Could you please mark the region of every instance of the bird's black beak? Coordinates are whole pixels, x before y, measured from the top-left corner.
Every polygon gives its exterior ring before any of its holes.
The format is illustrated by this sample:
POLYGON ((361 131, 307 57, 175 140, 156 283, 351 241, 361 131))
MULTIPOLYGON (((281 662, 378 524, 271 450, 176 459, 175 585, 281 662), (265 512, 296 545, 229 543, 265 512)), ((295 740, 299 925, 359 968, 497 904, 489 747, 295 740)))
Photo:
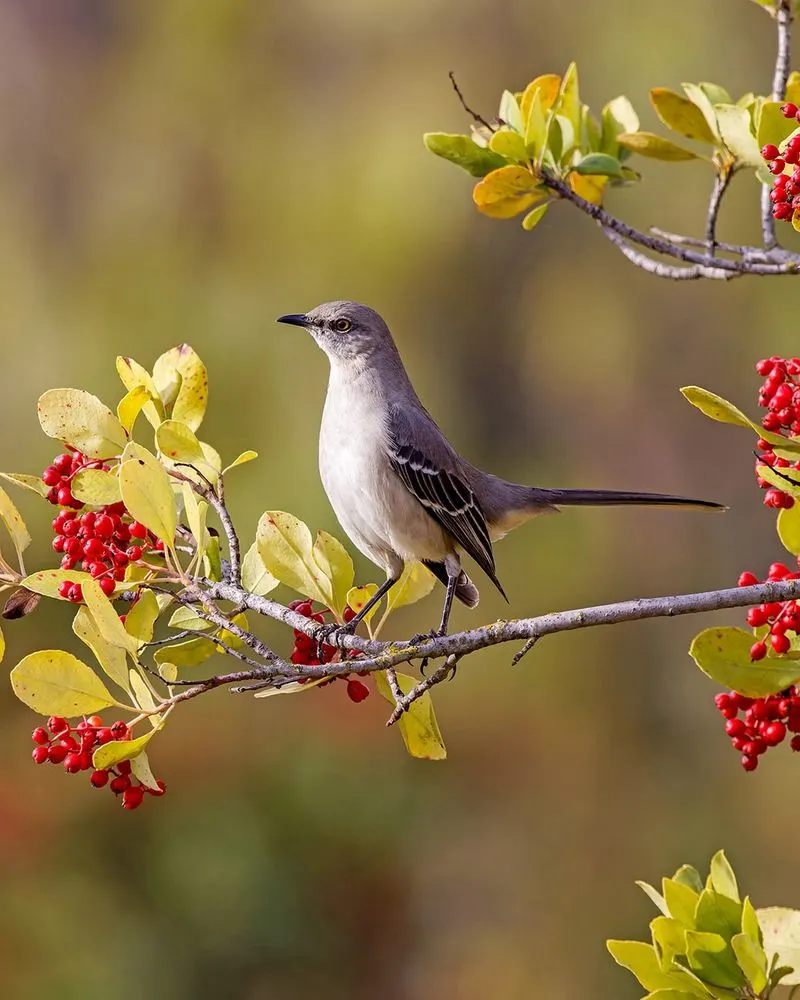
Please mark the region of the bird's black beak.
POLYGON ((310 324, 309 318, 303 314, 288 314, 282 316, 277 319, 277 322, 307 328, 310 324))

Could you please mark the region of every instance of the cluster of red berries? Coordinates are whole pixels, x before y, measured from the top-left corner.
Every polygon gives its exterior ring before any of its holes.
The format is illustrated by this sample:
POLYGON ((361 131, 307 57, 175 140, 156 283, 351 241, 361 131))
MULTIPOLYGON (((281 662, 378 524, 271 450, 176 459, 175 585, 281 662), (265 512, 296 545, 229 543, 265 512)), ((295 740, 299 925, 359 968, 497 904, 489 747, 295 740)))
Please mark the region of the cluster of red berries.
MULTIPOLYGON (((772 215, 776 220, 789 221, 800 211, 800 149, 800 135, 789 139, 782 153, 775 144, 767 144, 761 150, 761 155, 768 164, 768 168, 775 177, 774 185, 770 193, 770 198, 773 204, 772 215), (787 167, 795 167, 790 173, 785 173, 787 167)), ((781 108, 782 114, 788 119, 800 120, 800 111, 795 103, 787 102, 781 108)))
MULTIPOLYGON (((318 665, 329 662, 333 659, 337 651, 336 647, 325 643, 319 651, 317 641, 300 630, 294 630, 294 644, 290 658, 292 663, 300 665, 318 665), (321 660, 317 654, 323 655, 321 660)), ((344 676, 332 678, 321 681, 320 688, 337 680, 346 680, 347 694, 351 701, 358 703, 364 700, 369 694, 369 688, 357 678, 344 676)), ((306 599, 293 601, 289 607, 301 615, 321 624, 325 622, 325 616, 330 611, 326 608, 314 613, 312 601, 306 599)), ((345 622, 350 622, 356 613, 348 606, 344 613, 345 622)), ((303 678, 299 683, 306 683, 303 678)))
POLYGON ((157 796, 164 795, 167 786, 159 778, 157 791, 131 779, 131 761, 122 761, 109 769, 93 769, 92 754, 94 749, 115 740, 126 740, 130 738, 128 726, 122 721, 118 721, 109 726, 105 726, 100 716, 92 716, 77 723, 73 729, 65 718, 53 716, 48 719, 47 728, 39 727, 33 731, 32 737, 35 747, 31 755, 36 764, 49 763, 62 764, 67 774, 91 770, 90 783, 95 788, 109 787, 115 795, 121 795, 123 808, 131 810, 140 807, 146 793, 157 796))
POLYGON ((793 733, 790 743, 792 751, 800 751, 800 693, 793 685, 779 694, 761 698, 750 698, 733 691, 716 695, 715 704, 726 721, 725 728, 734 749, 741 754, 741 765, 747 772, 757 769, 759 757, 769 749, 783 742, 788 732, 793 733))
MULTIPOLYGON (((756 372, 765 379, 758 393, 758 405, 768 410, 761 422, 765 430, 785 436, 800 434, 800 358, 785 359, 774 356, 757 361, 756 372)), ((778 509, 788 509, 794 505, 794 498, 758 476, 757 468, 760 463, 777 469, 786 468, 800 469, 800 462, 792 463, 775 455, 773 445, 763 439, 758 439, 757 446, 760 453, 756 461, 756 475, 759 486, 765 490, 764 505, 778 509)))
MULTIPOLYGON (((800 602, 793 600, 786 601, 763 604, 749 609, 747 613, 747 622, 750 627, 757 628, 768 626, 769 644, 775 653, 786 654, 792 648, 788 632, 800 633, 800 602)), ((775 562, 770 565, 766 580, 760 581, 755 574, 748 571, 742 573, 738 580, 738 586, 743 587, 750 586, 763 582, 773 582, 800 579, 800 572, 792 572, 785 564, 775 562)), ((753 644, 750 651, 751 661, 761 661, 768 653, 766 638, 753 644)))
MULTIPOLYGON (((146 550, 163 551, 163 544, 145 526, 129 517, 124 504, 120 501, 78 514, 84 505, 72 497, 69 484, 77 471, 87 468, 108 469, 102 462, 90 460, 80 452, 60 454, 44 472, 42 478, 46 485, 52 484, 47 499, 64 507, 51 523, 55 536, 52 543, 53 550, 62 555, 61 568, 70 571, 80 563, 82 569, 96 579, 103 592, 109 597, 114 591, 115 583, 124 580, 128 564, 139 561, 146 550)), ((61 597, 76 603, 83 600, 81 585, 71 581, 63 581, 58 588, 61 597)))

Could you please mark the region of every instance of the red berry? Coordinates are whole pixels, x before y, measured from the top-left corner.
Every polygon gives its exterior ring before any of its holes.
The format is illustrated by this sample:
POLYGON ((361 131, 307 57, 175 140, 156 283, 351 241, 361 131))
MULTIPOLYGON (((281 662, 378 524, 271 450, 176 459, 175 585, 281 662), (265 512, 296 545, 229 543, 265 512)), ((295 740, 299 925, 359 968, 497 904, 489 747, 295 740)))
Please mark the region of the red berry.
POLYGON ((33 730, 32 736, 33 742, 41 746, 43 746, 49 743, 49 736, 46 730, 40 726, 33 730))
POLYGON ((32 758, 35 763, 40 764, 46 762, 49 758, 49 751, 47 747, 43 746, 36 746, 32 752, 32 758))
POLYGON ((80 603, 83 599, 81 584, 73 584, 70 589, 68 600, 74 603, 80 603))
POLYGON ((69 773, 78 773, 82 768, 82 761, 80 753, 68 752, 64 760, 64 768, 69 773))
POLYGON ((61 744, 54 745, 51 745, 48 750, 48 759, 51 763, 58 764, 63 762, 69 752, 67 748, 61 744))
POLYGON ((767 623, 769 616, 765 613, 762 607, 756 607, 748 610, 746 618, 747 618, 747 622, 752 628, 757 628, 767 623))
POLYGON ((130 561, 138 561, 142 556, 142 548, 139 546, 132 546, 128 548, 126 553, 130 561))
POLYGON ((117 764, 117 769, 120 774, 127 775, 131 774, 131 765, 130 760, 123 760, 117 764))
POLYGON ((157 779, 158 789, 154 789, 149 787, 146 789, 148 793, 154 796, 159 796, 164 795, 167 789, 165 782, 161 779, 157 779))
POLYGON ((84 554, 87 558, 96 559, 102 558, 106 552, 105 546, 99 537, 95 536, 87 540, 83 547, 84 554))
POLYGON ((369 694, 369 688, 360 681, 355 679, 350 679, 347 683, 347 694, 352 702, 359 703, 365 699, 369 694))
POLYGON ((73 461, 72 456, 66 453, 62 453, 54 459, 53 466, 62 474, 67 474, 72 471, 73 461))
MULTIPOLYGON (((760 376, 764 377, 770 374, 774 366, 774 362, 770 359, 761 359, 756 363, 755 368, 756 371, 760 376)), ((773 147, 776 151, 777 156, 777 147, 773 147)))
POLYGON ((760 641, 752 645, 750 652, 751 661, 757 661, 762 659, 766 656, 767 650, 766 643, 760 641))
POLYGON ((108 577, 104 577, 98 581, 100 588, 105 595, 109 597, 114 593, 115 585, 114 579, 108 577))
POLYGON ((58 590, 59 596, 67 600, 73 584, 71 581, 64 581, 59 584, 58 590))
POLYGON ((125 722, 121 721, 117 721, 110 727, 114 740, 124 740, 129 738, 129 731, 125 722))
POLYGON ((123 808, 131 810, 139 807, 144 799, 144 788, 140 785, 128 787, 124 792, 122 802, 123 808))
POLYGON ((108 783, 109 777, 109 770, 95 770, 90 777, 90 781, 93 786, 97 788, 102 788, 108 783))
POLYGON ((761 150, 761 154, 764 159, 768 161, 774 160, 778 155, 779 151, 777 146, 773 144, 766 144, 761 150))
POLYGON ((143 539, 147 537, 147 529, 141 522, 135 521, 129 526, 129 531, 131 536, 143 539))
POLYGON ((113 734, 110 728, 107 727, 97 728, 96 738, 98 745, 103 745, 113 740, 114 738, 113 734))
POLYGON ((791 750, 796 752, 800 752, 800 735, 794 736, 793 737, 790 743, 791 750))
POLYGON ((746 754, 743 754, 741 758, 741 764, 745 771, 750 772, 756 770, 758 763, 757 757, 746 754))
POLYGON ((50 466, 45 469, 42 475, 42 479, 45 485, 52 487, 61 483, 61 475, 55 466, 50 466))
POLYGON ((797 105, 791 102, 787 102, 781 106, 780 110, 784 117, 788 119, 795 118, 797 114, 798 109, 797 105))
POLYGON ((744 587, 754 585, 759 583, 758 579, 752 572, 746 571, 741 573, 736 584, 740 587, 744 587))
POLYGON ((65 718, 53 716, 48 719, 47 726, 51 733, 57 735, 69 729, 69 724, 65 718))
POLYGON ((773 649, 776 653, 783 654, 787 653, 791 647, 791 642, 785 634, 772 634, 770 641, 773 649))
POLYGON ((114 523, 111 517, 106 514, 102 514, 96 518, 94 526, 95 535, 101 538, 109 538, 112 536, 114 529, 114 523))
POLYGON ((786 727, 781 721, 774 721, 767 724, 761 734, 764 741, 768 746, 776 746, 785 738, 786 732, 786 727))
POLYGON ((736 718, 727 720, 725 727, 726 734, 732 738, 743 737, 747 731, 747 727, 743 720, 736 718))
POLYGON ((57 497, 59 505, 65 507, 70 506, 74 503, 74 499, 68 486, 64 486, 58 489, 57 497))
POLYGON ((111 790, 116 794, 122 793, 129 788, 131 783, 129 775, 118 775, 111 780, 110 785, 111 790))

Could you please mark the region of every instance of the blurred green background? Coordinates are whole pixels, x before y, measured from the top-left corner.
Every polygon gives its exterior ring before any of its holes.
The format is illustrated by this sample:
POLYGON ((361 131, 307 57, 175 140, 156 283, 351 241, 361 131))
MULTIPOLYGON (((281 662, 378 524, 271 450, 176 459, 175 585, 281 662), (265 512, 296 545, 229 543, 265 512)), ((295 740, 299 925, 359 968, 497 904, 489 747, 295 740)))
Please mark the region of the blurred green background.
MULTIPOLYGON (((479 612, 456 611, 454 625, 645 595, 730 586, 744 567, 760 573, 782 552, 752 477, 751 440, 740 431, 711 424, 680 399, 678 386, 700 383, 755 410, 754 360, 772 352, 797 353, 795 284, 774 279, 670 284, 636 271, 573 209, 557 206, 533 235, 476 214, 467 177, 423 150, 421 132, 467 127, 446 75, 454 69, 470 103, 491 116, 501 91, 578 60, 583 99, 596 107, 625 92, 654 129, 647 88, 709 78, 738 93, 769 89, 774 41, 770 19, 746 0, 674 0, 669 5, 618 1, 460 0, 246 2, 240 1, 5 0, 0 5, 0 468, 38 473, 56 452, 38 430, 34 401, 45 388, 75 384, 116 402, 115 354, 130 354, 149 366, 163 350, 186 339, 210 366, 211 404, 204 434, 228 457, 255 447, 261 459, 230 477, 230 503, 248 545, 259 513, 275 507, 339 533, 316 474, 316 436, 327 370, 311 341, 273 319, 335 297, 363 300, 387 316, 423 398, 464 454, 498 473, 543 485, 633 488, 691 493, 733 505, 724 519, 671 511, 574 510, 522 530, 496 552, 511 609, 486 584, 479 612)), ((797 763, 786 750, 771 754, 755 776, 742 773, 712 702, 715 690, 685 655, 690 637, 713 618, 630 624, 549 638, 512 671, 510 647, 472 657, 435 699, 450 756, 445 764, 409 760, 378 696, 353 706, 340 684, 296 698, 258 702, 220 692, 186 705, 150 754, 170 793, 130 815, 83 779, 30 763, 32 717, 4 687, 0 806, 0 995, 6 1000, 58 997, 400 1000, 638 997, 638 986, 605 955, 604 938, 644 934, 651 906, 633 885, 725 848, 757 904, 798 902, 800 875, 785 845, 795 840, 797 763)), ((608 204, 634 223, 699 233, 711 177, 705 165, 641 162, 643 184, 611 195, 608 204)), ((67 608, 54 607, 8 627, 8 666, 36 646, 73 646, 67 608)), ((758 239, 757 186, 737 177, 718 231, 722 240, 758 239)), ((28 563, 51 566, 49 510, 27 494, 17 497, 37 537, 28 563)), ((430 627, 439 609, 433 597, 394 620, 399 635, 430 627)), ((359 579, 377 577, 359 557, 359 579)))

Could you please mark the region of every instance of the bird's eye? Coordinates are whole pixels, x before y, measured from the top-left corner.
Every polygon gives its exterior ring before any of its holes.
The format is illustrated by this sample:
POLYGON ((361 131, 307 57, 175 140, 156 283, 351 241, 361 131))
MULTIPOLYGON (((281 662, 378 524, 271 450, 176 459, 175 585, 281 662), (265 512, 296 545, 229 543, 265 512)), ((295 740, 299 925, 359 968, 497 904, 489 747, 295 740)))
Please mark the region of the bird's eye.
POLYGON ((340 333, 346 333, 350 331, 352 327, 351 321, 345 318, 339 318, 334 321, 333 326, 336 331, 340 333))

